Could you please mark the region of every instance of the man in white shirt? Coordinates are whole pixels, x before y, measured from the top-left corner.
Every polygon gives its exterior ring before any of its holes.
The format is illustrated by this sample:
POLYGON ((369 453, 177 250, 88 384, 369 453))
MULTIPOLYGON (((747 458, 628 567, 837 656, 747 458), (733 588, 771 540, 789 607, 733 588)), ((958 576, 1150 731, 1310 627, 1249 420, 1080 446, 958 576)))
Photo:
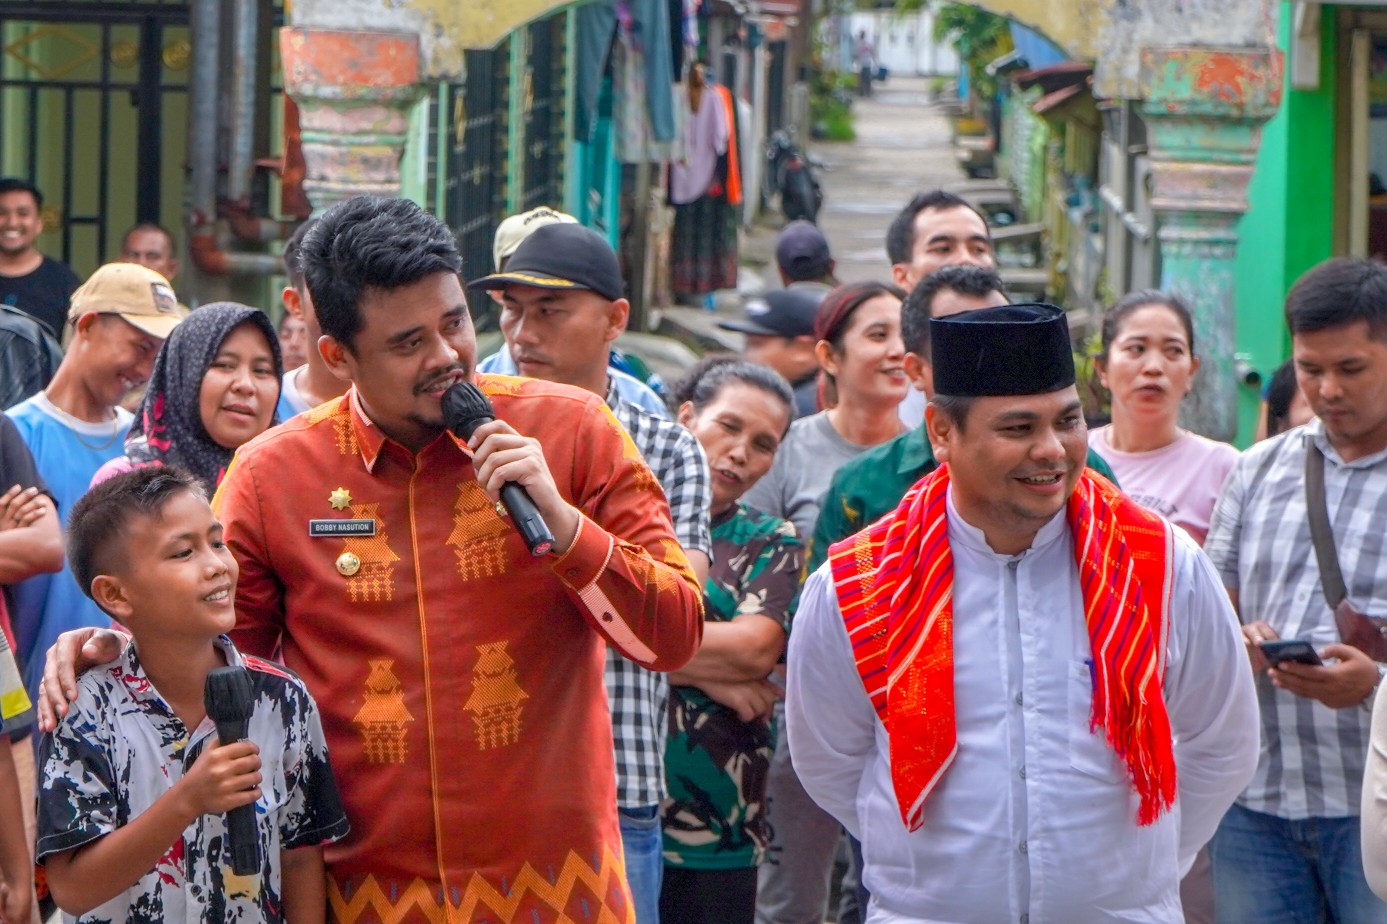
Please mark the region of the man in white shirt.
POLYGON ((1087 443, 1064 312, 1050 306, 1022 305, 979 310, 930 321, 935 387, 926 426, 941 468, 912 489, 895 512, 830 551, 829 561, 806 584, 792 636, 786 713, 792 758, 807 792, 863 841, 865 883, 872 896, 867 922, 1180 922, 1179 879, 1257 765, 1257 708, 1237 622, 1217 575, 1191 539, 1084 469, 1087 443))
MULTIPOLYGON (((763 865, 758 883, 757 924, 806 924, 822 920, 829 891, 829 870, 833 860, 836 824, 815 809, 797 780, 780 744, 768 781, 768 818, 772 835, 771 860, 763 865)), ((943 266, 960 264, 995 269, 995 255, 988 224, 980 212, 958 195, 938 188, 914 194, 890 223, 884 241, 893 282, 909 293, 924 278, 943 266)), ((898 406, 898 416, 905 427, 918 429, 925 416, 926 399, 923 392, 912 388, 898 406)))

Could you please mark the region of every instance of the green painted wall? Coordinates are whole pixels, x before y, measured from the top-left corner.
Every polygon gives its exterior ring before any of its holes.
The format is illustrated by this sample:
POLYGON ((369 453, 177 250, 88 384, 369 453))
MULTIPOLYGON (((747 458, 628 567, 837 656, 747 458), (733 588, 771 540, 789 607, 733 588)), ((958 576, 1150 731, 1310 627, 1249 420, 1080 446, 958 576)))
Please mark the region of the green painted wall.
MULTIPOLYGON (((440 106, 434 111, 435 104, 447 95, 447 84, 439 83, 429 88, 429 92, 421 93, 420 98, 410 109, 408 126, 400 166, 400 196, 414 202, 423 208, 428 208, 433 190, 429 183, 430 145, 430 132, 435 120, 443 120, 447 111, 440 106)), ((441 214, 442 206, 436 203, 435 211, 441 214)), ((436 133, 445 136, 445 131, 436 133)))
MULTIPOLYGON (((1265 127, 1249 193, 1250 209, 1241 224, 1236 269, 1236 348, 1261 372, 1264 383, 1290 352, 1282 310, 1287 289, 1305 270, 1332 255, 1336 212, 1334 189, 1337 73, 1336 24, 1335 9, 1326 5, 1322 11, 1322 46, 1320 88, 1310 91, 1291 91, 1288 76, 1282 106, 1265 127)), ((1256 424, 1260 398, 1254 389, 1242 388, 1239 409, 1239 446, 1250 443, 1256 424)), ((1292 4, 1281 3, 1279 45, 1288 51, 1292 4)))
POLYGON ((620 247, 619 209, 621 194, 622 168, 615 155, 612 114, 613 103, 611 82, 609 78, 603 82, 591 141, 572 140, 568 146, 572 153, 573 167, 566 175, 566 210, 583 224, 604 234, 615 249, 620 247))
MULTIPOLYGON (((69 263, 82 278, 119 253, 120 235, 135 223, 138 162, 137 144, 138 112, 132 90, 138 80, 137 58, 143 35, 136 24, 111 24, 108 51, 103 58, 102 29, 96 22, 49 22, 9 19, 0 22, 0 74, 10 81, 32 81, 38 84, 33 112, 29 105, 29 87, 12 87, 0 91, 0 176, 31 176, 45 197, 46 226, 37 243, 40 251, 61 258, 64 230, 70 234, 69 263), (110 189, 105 203, 100 199, 101 155, 99 128, 103 106, 110 117, 105 181, 110 189), (70 98, 73 140, 64 134, 70 98), (64 171, 71 171, 70 196, 64 197, 64 171), (36 139, 34 163, 30 163, 28 152, 31 135, 36 139), (74 219, 65 230, 59 216, 66 213, 74 219), (104 79, 114 86, 105 91, 99 88, 104 79), (105 231, 103 248, 98 227, 105 231)), ((171 90, 162 94, 162 172, 159 222, 181 237, 186 151, 186 96, 171 90)), ((187 26, 166 24, 160 40, 166 63, 161 78, 169 88, 186 84, 188 59, 177 50, 188 38, 187 26)))

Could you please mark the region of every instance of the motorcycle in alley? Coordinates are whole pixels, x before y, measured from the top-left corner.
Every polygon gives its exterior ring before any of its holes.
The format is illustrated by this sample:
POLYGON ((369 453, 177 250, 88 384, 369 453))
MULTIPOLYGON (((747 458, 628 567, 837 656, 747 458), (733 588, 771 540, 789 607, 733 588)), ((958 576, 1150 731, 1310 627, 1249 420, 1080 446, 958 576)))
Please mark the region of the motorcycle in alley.
POLYGON ((804 219, 814 223, 824 200, 822 189, 814 173, 814 165, 796 147, 788 131, 782 128, 772 133, 765 146, 765 162, 762 180, 763 201, 769 206, 777 194, 780 198, 780 208, 787 220, 804 219))

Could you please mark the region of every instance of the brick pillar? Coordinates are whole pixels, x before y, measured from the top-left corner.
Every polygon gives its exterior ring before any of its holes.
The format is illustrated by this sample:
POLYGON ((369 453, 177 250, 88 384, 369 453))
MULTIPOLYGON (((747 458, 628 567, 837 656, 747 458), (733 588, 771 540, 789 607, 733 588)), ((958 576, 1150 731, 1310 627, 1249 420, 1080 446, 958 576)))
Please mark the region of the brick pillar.
POLYGON ((418 34, 287 28, 281 30, 281 51, 285 91, 298 106, 306 172, 303 187, 315 209, 319 211, 340 200, 361 194, 396 197, 400 191, 400 164, 409 122, 409 111, 422 92, 418 34))

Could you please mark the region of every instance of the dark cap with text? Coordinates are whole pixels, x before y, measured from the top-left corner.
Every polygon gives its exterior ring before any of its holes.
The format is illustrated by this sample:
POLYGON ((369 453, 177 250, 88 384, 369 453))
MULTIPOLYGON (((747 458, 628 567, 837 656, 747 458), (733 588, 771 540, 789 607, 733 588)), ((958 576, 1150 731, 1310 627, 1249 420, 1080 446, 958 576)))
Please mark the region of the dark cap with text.
POLYGON ((981 309, 929 320, 934 391, 941 396, 968 397, 1044 394, 1075 384, 1076 376, 1066 312, 1057 307, 1037 302, 981 309))
POLYGON ((513 283, 557 290, 590 290, 609 300, 623 298, 624 285, 617 257, 608 241, 598 232, 578 224, 554 223, 535 229, 518 247, 507 262, 505 270, 470 282, 468 288, 480 290, 500 290, 513 283))

